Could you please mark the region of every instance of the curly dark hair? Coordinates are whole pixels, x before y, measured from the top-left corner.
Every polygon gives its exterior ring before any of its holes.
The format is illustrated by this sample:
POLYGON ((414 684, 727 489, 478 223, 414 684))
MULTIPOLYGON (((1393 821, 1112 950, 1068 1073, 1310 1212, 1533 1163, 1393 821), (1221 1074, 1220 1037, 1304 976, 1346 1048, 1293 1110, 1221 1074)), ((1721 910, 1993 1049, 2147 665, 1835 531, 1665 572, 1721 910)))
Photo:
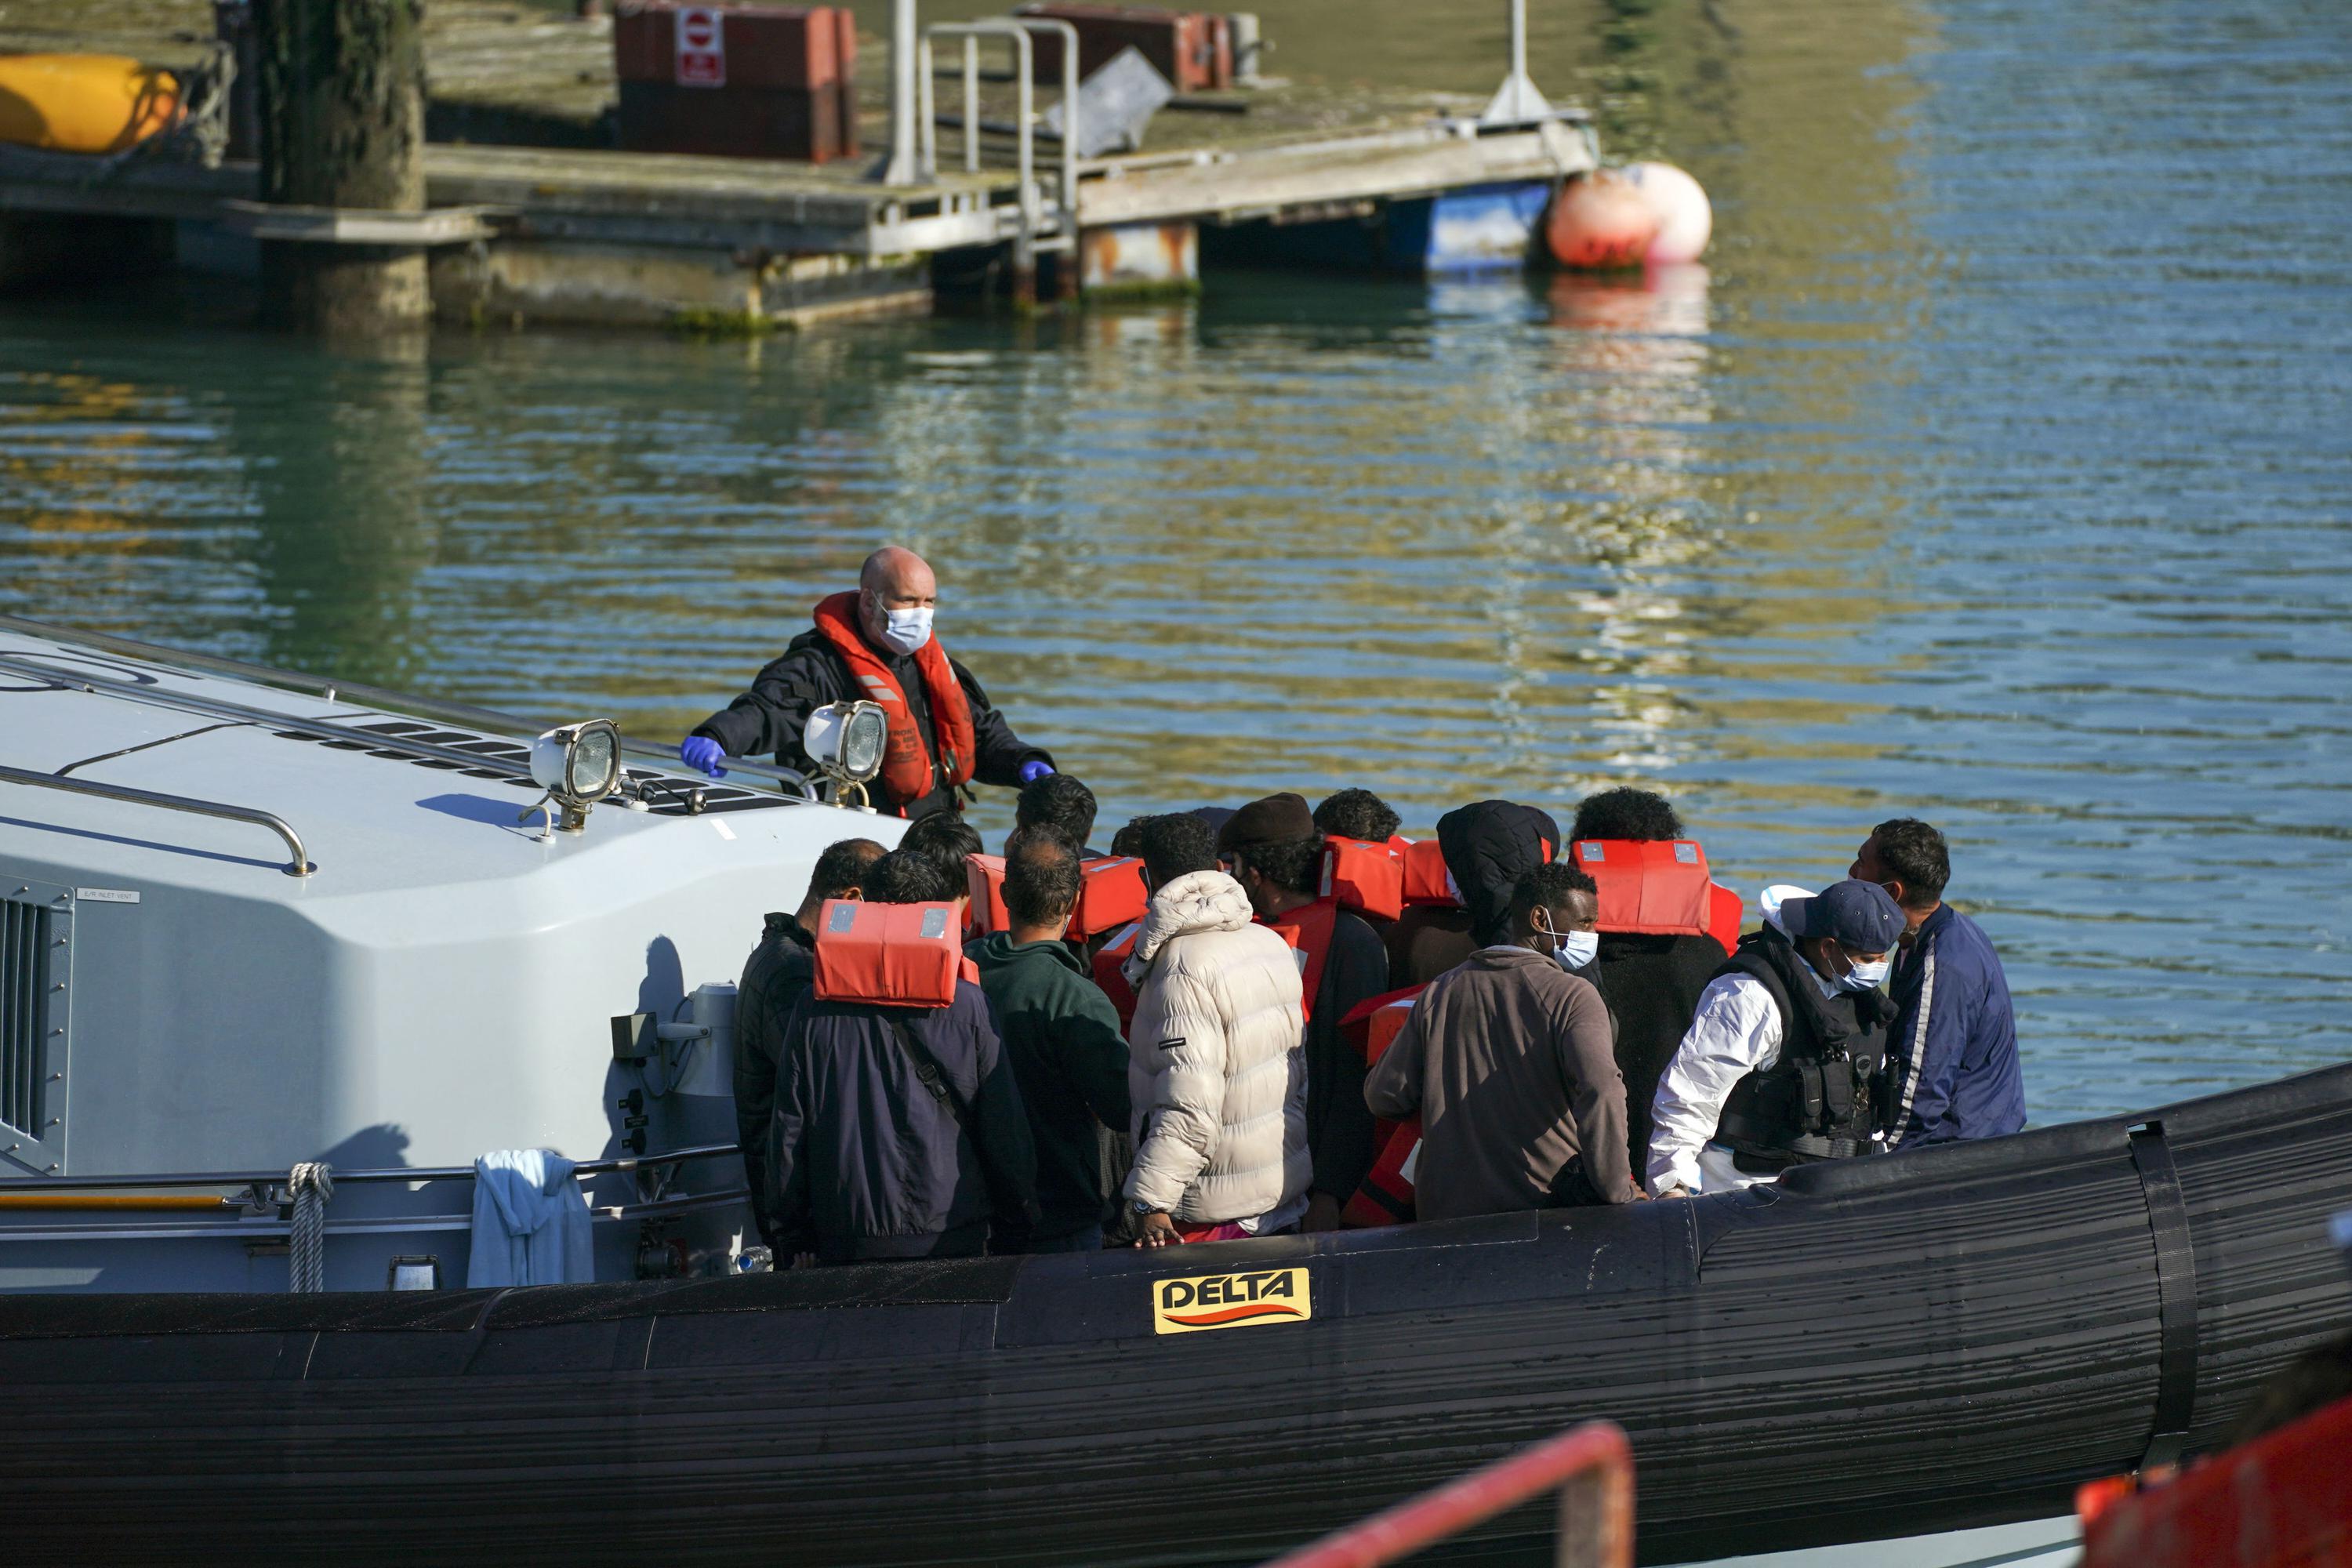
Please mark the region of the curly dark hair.
POLYGON ((1017 827, 1006 842, 1003 898, 1009 916, 1023 926, 1048 926, 1067 917, 1075 906, 1081 889, 1082 847, 1064 829, 1047 822, 1017 827))
POLYGON ((1138 851, 1145 859, 1148 880, 1154 888, 1189 873, 1218 868, 1214 829, 1206 821, 1189 812, 1145 817, 1138 825, 1138 851))
POLYGON ((1015 805, 1015 822, 1017 828, 1047 823, 1064 829, 1083 849, 1092 836, 1097 814, 1097 803, 1094 793, 1081 781, 1065 773, 1047 773, 1020 790, 1015 805))
POLYGON ((1948 848, 1942 833, 1922 820, 1905 817, 1882 822, 1873 831, 1880 865, 1904 885, 1907 908, 1924 909, 1938 901, 1949 878, 1948 848))
POLYGON ((1619 786, 1589 795, 1580 804, 1570 837, 1571 841, 1596 840, 1657 841, 1678 839, 1685 837, 1684 825, 1672 805, 1660 794, 1630 786, 1619 786))
POLYGON ((1236 846, 1231 852, 1238 863, 1258 872, 1278 887, 1292 893, 1313 895, 1319 887, 1326 840, 1319 837, 1297 839, 1276 840, 1236 846))
POLYGON ((965 894, 968 886, 960 872, 952 881, 936 858, 922 850, 901 848, 886 853, 869 868, 862 884, 863 898, 869 902, 898 904, 949 902, 965 894))
POLYGON ((1348 788, 1333 793, 1313 809, 1314 825, 1326 835, 1381 843, 1396 834, 1402 826, 1401 816, 1374 793, 1362 788, 1348 788))

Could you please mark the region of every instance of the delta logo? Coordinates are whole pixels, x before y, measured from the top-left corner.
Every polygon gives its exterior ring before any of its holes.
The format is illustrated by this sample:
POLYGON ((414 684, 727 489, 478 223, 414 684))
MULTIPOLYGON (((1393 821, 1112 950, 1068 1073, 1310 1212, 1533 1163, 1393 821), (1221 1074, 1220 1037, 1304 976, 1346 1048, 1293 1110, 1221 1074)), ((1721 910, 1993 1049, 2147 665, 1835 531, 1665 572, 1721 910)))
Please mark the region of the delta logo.
POLYGON ((1185 1333, 1243 1326, 1306 1321, 1311 1316, 1307 1271, 1305 1267, 1159 1280, 1152 1285, 1154 1329, 1158 1334, 1185 1333))

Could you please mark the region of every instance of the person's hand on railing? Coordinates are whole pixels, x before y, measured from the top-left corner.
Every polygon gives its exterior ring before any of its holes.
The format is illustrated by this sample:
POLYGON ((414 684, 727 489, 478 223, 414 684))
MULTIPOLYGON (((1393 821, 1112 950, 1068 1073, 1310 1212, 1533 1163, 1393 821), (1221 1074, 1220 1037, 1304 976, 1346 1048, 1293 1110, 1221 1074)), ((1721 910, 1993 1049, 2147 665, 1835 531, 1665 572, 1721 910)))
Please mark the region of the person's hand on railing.
POLYGON ((1051 764, 1040 759, 1032 759, 1022 763, 1018 771, 1018 775, 1021 784, 1024 786, 1034 784, 1039 779, 1053 774, 1055 771, 1051 764))
POLYGON ((714 778, 725 777, 726 771, 721 764, 726 754, 719 742, 701 736, 690 736, 681 742, 679 749, 680 759, 688 766, 702 772, 714 778))

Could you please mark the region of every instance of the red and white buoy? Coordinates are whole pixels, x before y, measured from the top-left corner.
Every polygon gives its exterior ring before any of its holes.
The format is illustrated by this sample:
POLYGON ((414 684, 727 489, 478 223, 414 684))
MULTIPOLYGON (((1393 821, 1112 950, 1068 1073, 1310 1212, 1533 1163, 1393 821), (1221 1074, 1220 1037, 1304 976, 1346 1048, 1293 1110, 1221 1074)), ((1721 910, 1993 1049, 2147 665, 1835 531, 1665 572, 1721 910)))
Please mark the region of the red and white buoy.
POLYGON ((1553 257, 1561 266, 1580 270, 1618 270, 1642 266, 1659 233, 1662 222, 1636 184, 1615 171, 1594 170, 1569 177, 1555 195, 1544 225, 1547 243, 1553 257))
POLYGON ((1661 224, 1644 259, 1653 265, 1670 266, 1696 261, 1703 253, 1711 237, 1712 220, 1711 204, 1699 182, 1683 170, 1664 163, 1647 162, 1628 165, 1621 174, 1637 188, 1661 224))
POLYGON ((1546 242, 1556 262, 1571 269, 1599 271, 1628 269, 1646 265, 1675 266, 1697 260, 1711 238, 1712 206, 1698 182, 1682 170, 1662 163, 1640 163, 1617 170, 1595 170, 1570 177, 1556 193, 1545 223, 1546 242))

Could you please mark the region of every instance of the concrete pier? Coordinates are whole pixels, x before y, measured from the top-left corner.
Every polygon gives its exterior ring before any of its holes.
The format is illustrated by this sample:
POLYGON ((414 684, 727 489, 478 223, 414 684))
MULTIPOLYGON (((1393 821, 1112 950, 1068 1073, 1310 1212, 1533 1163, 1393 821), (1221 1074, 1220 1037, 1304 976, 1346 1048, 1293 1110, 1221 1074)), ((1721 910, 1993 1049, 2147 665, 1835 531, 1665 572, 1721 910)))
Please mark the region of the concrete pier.
MULTIPOLYGON (((1518 265, 1528 257, 1546 192, 1561 178, 1595 163, 1593 139, 1573 112, 1527 126, 1482 126, 1472 105, 1432 97, 1365 99, 1355 121, 1333 130, 1328 103, 1307 110, 1278 96, 1229 94, 1214 113, 1160 113, 1139 153, 1076 161, 1075 195, 1062 192, 1059 148, 1038 139, 1038 186, 1024 204, 1007 135, 990 135, 979 171, 942 168, 905 185, 880 183, 881 155, 822 164, 611 151, 611 22, 599 18, 509 20, 470 0, 441 0, 425 43, 436 96, 424 111, 430 132, 527 137, 538 146, 432 140, 422 149, 423 211, 375 211, 393 203, 269 208, 258 166, 132 159, 94 179, 87 159, 0 148, 0 216, 34 226, 66 218, 176 226, 178 253, 189 265, 243 267, 260 245, 310 254, 397 245, 426 257, 431 310, 445 321, 505 325, 548 321, 752 331, 927 307, 954 279, 1009 278, 999 255, 1039 254, 1053 294, 1187 290, 1221 261, 1412 272, 1518 265), (1369 261, 1338 242, 1377 234, 1369 261)), ((861 80, 859 101, 868 146, 887 148, 887 81, 861 80)), ((1012 89, 999 79, 980 104, 985 125, 1012 89)), ((962 82, 940 77, 942 110, 962 82)), ((0 25, 0 48, 27 44, 0 25)))

